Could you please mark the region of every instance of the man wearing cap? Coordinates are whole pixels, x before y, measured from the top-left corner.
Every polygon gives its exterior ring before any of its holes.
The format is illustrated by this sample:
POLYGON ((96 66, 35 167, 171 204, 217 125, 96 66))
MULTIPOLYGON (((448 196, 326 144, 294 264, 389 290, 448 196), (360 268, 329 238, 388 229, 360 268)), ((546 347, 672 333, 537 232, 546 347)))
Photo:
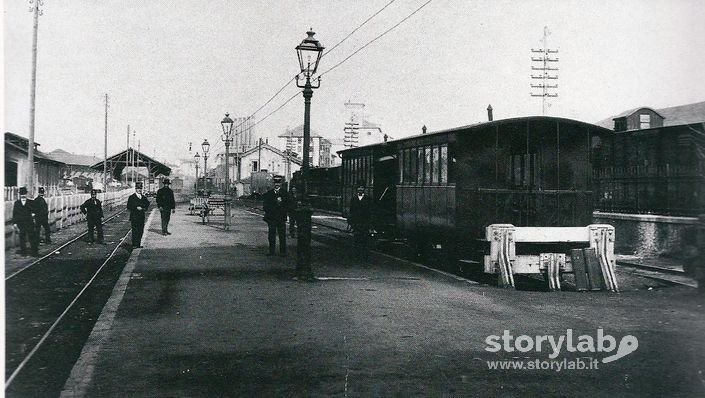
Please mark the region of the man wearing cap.
POLYGON ((266 192, 263 197, 263 207, 265 214, 264 219, 268 225, 268 233, 269 251, 268 255, 274 255, 276 247, 276 239, 278 234, 280 247, 280 255, 286 256, 286 224, 288 204, 288 193, 281 187, 284 180, 283 176, 273 176, 274 188, 266 192))
POLYGON ((20 247, 19 254, 27 256, 26 247, 27 240, 29 240, 31 249, 31 254, 34 256, 38 256, 38 239, 36 239, 36 232, 33 218, 34 216, 33 201, 27 198, 27 191, 26 187, 21 187, 19 191, 20 198, 14 202, 12 217, 13 228, 19 232, 20 240, 20 247))
POLYGON ((353 229, 354 245, 356 249, 356 254, 366 259, 369 253, 369 233, 372 216, 372 201, 370 197, 365 194, 365 185, 363 181, 359 181, 356 190, 356 194, 351 198, 349 210, 350 209, 348 220, 353 229))
POLYGON ((170 215, 175 212, 175 201, 173 192, 170 188, 170 181, 168 178, 164 178, 163 183, 163 187, 157 191, 156 200, 157 205, 160 211, 161 221, 162 235, 172 235, 168 230, 168 226, 170 219, 170 215))
POLYGON ((81 212, 86 215, 88 230, 87 241, 90 243, 94 242, 94 229, 97 230, 97 241, 99 244, 103 244, 103 236, 102 219, 104 216, 101 201, 97 199, 97 190, 91 190, 91 198, 85 201, 80 207, 81 212))
POLYGON ((127 204, 127 208, 130 212, 130 217, 132 232, 132 244, 133 248, 141 248, 141 242, 143 234, 146 210, 148 209, 150 203, 146 197, 142 193, 142 182, 135 182, 135 193, 129 196, 127 204))
POLYGON ((32 201, 34 206, 35 217, 36 231, 36 236, 38 240, 41 235, 41 229, 44 228, 45 238, 45 243, 51 243, 50 233, 50 229, 48 221, 48 205, 44 198, 45 190, 43 187, 38 187, 38 196, 32 201))

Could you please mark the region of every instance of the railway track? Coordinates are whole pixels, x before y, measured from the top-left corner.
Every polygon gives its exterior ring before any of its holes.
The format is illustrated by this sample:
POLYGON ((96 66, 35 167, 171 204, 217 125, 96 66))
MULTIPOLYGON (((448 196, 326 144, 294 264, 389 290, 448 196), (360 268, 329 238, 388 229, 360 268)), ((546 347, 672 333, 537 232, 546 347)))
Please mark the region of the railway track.
POLYGON ((104 236, 106 244, 91 244, 82 240, 86 233, 80 233, 49 253, 7 276, 5 281, 6 297, 6 374, 5 392, 7 397, 42 396, 58 395, 78 355, 129 256, 131 248, 124 243, 130 232, 130 222, 126 212, 119 212, 104 221, 104 236))
MULTIPOLYGON (((630 273, 672 285, 680 285, 696 288, 698 283, 689 277, 682 271, 650 265, 646 265, 630 262, 618 261, 617 264, 630 273)), ((384 250, 378 250, 377 252, 385 256, 389 256, 398 260, 403 261, 416 266, 430 269, 436 272, 440 272, 451 276, 461 278, 473 283, 479 282, 473 279, 467 279, 453 273, 449 273, 443 270, 439 270, 435 265, 428 266, 417 262, 416 259, 406 258, 395 255, 384 250)), ((328 218, 337 218, 334 216, 325 215, 327 216, 312 217, 312 225, 343 233, 350 233, 347 229, 332 225, 323 221, 328 218)), ((262 213, 262 209, 249 203, 245 203, 246 207, 257 212, 262 213)), ((329 236, 323 237, 319 235, 317 239, 339 239, 329 236)), ((487 277, 482 277, 480 282, 486 281, 487 277)))

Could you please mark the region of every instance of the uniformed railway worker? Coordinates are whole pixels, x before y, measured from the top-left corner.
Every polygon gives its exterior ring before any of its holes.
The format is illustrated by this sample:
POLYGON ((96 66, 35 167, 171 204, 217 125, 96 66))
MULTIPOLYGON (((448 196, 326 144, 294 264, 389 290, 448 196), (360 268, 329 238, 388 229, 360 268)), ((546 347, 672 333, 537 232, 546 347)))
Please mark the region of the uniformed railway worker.
POLYGON ((19 232, 20 242, 20 247, 19 254, 26 256, 27 252, 26 246, 28 239, 30 244, 32 256, 38 256, 38 242, 34 220, 34 206, 31 200, 27 198, 27 191, 26 187, 21 187, 19 191, 20 199, 14 201, 12 217, 13 228, 19 232))
POLYGON ((274 188, 265 193, 263 199, 263 207, 265 214, 264 220, 268 223, 268 233, 269 251, 268 255, 274 255, 276 250, 276 238, 279 237, 280 251, 280 255, 286 256, 286 229, 287 211, 289 206, 288 201, 288 193, 281 187, 284 180, 283 176, 273 176, 274 188))
POLYGON ((48 220, 48 205, 44 198, 45 190, 43 187, 38 187, 38 197, 32 201, 34 205, 35 211, 35 215, 36 235, 38 240, 41 235, 41 229, 44 228, 45 239, 45 243, 51 243, 50 232, 50 228, 48 220))
POLYGON ((159 209, 160 210, 161 220, 162 235, 172 235, 168 230, 168 226, 170 219, 170 215, 175 212, 175 203, 174 194, 170 187, 170 181, 168 178, 164 178, 163 183, 163 187, 158 190, 156 196, 156 202, 159 209))
POLYGON ((149 206, 150 202, 142 193, 142 182, 136 182, 135 187, 135 192, 128 199, 127 208, 130 212, 130 217, 132 233, 132 244, 133 248, 141 248, 141 242, 143 234, 145 219, 145 214, 149 206))
POLYGON ((88 231, 87 238, 87 242, 91 243, 94 242, 94 230, 97 230, 97 242, 101 244, 104 242, 102 220, 104 216, 101 201, 97 197, 97 190, 91 190, 91 198, 85 201, 80 207, 81 212, 86 215, 88 231))
POLYGON ((356 194, 351 198, 349 210, 350 210, 348 221, 352 228, 354 241, 355 253, 364 259, 368 258, 369 252, 369 235, 372 217, 372 200, 365 192, 365 183, 361 181, 357 183, 356 194))

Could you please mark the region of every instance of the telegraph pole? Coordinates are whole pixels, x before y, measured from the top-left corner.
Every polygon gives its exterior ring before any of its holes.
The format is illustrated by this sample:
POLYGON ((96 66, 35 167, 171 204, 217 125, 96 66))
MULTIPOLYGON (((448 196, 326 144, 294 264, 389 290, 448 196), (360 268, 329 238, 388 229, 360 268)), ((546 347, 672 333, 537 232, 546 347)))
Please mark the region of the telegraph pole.
POLYGON ((107 147, 108 125, 108 95, 106 92, 105 97, 105 118, 104 141, 104 158, 103 179, 103 193, 107 192, 107 147))
POLYGON ((127 188, 128 184, 128 171, 127 167, 130 165, 129 161, 130 157, 129 153, 130 131, 130 126, 128 123, 127 128, 127 143, 125 159, 125 185, 127 188))
POLYGON ((30 195, 34 196, 34 149, 35 127, 36 84, 37 60, 38 17, 43 13, 39 8, 42 4, 42 0, 30 0, 30 12, 34 13, 32 52, 32 66, 31 79, 30 102, 30 119, 28 145, 28 173, 26 178, 27 182, 27 188, 30 195))
POLYGON ((530 94, 534 97, 542 97, 542 115, 545 115, 547 102, 547 98, 558 97, 558 93, 549 91, 558 88, 558 84, 549 84, 551 80, 558 80, 558 67, 552 67, 551 64, 557 64, 559 59, 550 55, 557 54, 558 50, 549 49, 547 43, 547 37, 551 33, 546 25, 545 27, 542 41, 543 43, 543 49, 531 49, 532 54, 540 54, 540 56, 531 56, 532 65, 531 70, 532 70, 531 79, 541 81, 537 84, 531 83, 532 92, 530 94), (539 93, 535 93, 532 89, 539 89, 539 93), (535 76, 534 71, 540 73, 535 76))

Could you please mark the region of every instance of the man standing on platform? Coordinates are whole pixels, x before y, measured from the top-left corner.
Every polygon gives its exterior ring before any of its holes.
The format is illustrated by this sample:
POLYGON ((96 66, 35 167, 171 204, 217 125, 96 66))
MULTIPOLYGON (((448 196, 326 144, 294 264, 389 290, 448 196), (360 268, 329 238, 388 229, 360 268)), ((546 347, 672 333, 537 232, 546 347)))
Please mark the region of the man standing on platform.
POLYGON ((351 200, 349 208, 350 212, 348 220, 353 229, 354 245, 356 254, 360 255, 363 259, 367 259, 369 252, 369 232, 371 224, 372 212, 372 201, 370 197, 365 194, 365 184, 361 180, 357 185, 356 193, 351 200))
POLYGON ((33 201, 27 198, 27 191, 26 187, 21 187, 19 190, 20 198, 14 202, 12 217, 13 228, 19 232, 20 242, 20 249, 19 254, 25 256, 27 255, 26 248, 27 240, 29 240, 32 256, 38 256, 38 241, 33 217, 34 217, 33 201))
POLYGON ((280 250, 280 256, 286 256, 286 226, 288 203, 288 193, 281 187, 284 180, 283 176, 273 176, 274 188, 265 193, 263 199, 263 207, 265 214, 264 219, 268 225, 268 233, 269 251, 268 255, 271 256, 275 254, 277 234, 279 238, 280 250))
POLYGON ((85 201, 80 207, 81 212, 86 215, 88 229, 87 242, 91 243, 94 242, 94 229, 97 229, 97 241, 99 244, 103 244, 103 236, 102 219, 104 216, 101 201, 97 199, 97 190, 91 190, 91 198, 85 201))
POLYGON ((163 183, 163 187, 157 191, 156 200, 157 205, 160 211, 161 221, 162 235, 172 235, 168 230, 168 226, 170 219, 170 215, 175 212, 175 203, 174 194, 170 187, 170 181, 168 178, 164 178, 163 183))
POLYGON ((51 243, 50 233, 50 229, 48 221, 48 206, 44 198, 45 190, 43 187, 38 187, 38 197, 33 200, 35 216, 36 232, 36 236, 38 240, 41 235, 41 229, 44 228, 45 238, 45 243, 51 243))
POLYGON ((142 182, 135 182, 135 193, 128 197, 127 208, 130 212, 130 217, 132 233, 132 248, 141 248, 141 242, 143 234, 145 219, 145 215, 150 203, 146 197, 142 193, 142 182))

